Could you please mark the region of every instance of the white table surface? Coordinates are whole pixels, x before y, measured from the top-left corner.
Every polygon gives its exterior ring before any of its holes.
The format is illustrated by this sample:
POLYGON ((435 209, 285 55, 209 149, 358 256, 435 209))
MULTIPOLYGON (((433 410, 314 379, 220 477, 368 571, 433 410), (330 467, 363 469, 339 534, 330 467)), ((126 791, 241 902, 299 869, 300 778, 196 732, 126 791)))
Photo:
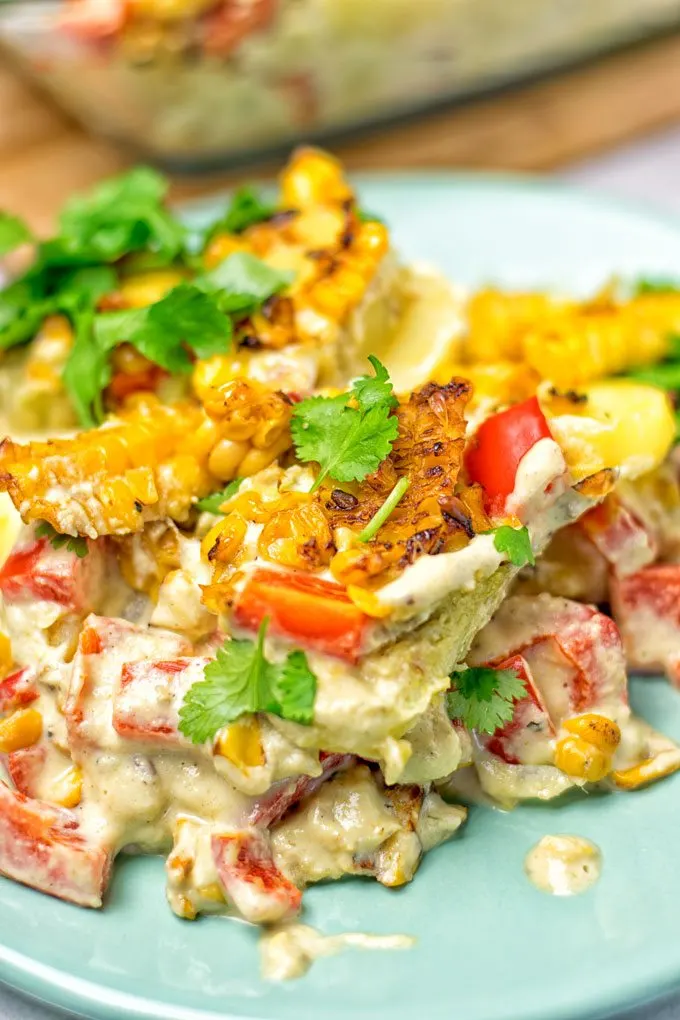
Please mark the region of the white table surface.
MULTIPOLYGON (((603 190, 611 194, 651 202, 680 214, 680 126, 645 140, 569 168, 558 175, 563 179, 585 186, 603 190)), ((58 1020, 64 1014, 23 999, 0 986, 0 1020, 58 1020)), ((625 1020, 680 1020, 680 999, 661 1006, 646 1008, 626 1014, 625 1020)))

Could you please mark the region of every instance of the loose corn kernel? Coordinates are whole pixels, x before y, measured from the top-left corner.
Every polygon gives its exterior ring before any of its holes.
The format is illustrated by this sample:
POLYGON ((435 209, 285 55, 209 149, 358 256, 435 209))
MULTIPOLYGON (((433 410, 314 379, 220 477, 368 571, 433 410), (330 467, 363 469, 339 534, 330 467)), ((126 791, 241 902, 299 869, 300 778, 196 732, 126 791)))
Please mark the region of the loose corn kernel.
POLYGON ((257 473, 267 467, 289 448, 291 444, 291 437, 287 430, 275 444, 267 449, 259 450, 254 448, 249 450, 239 465, 238 472, 243 477, 249 477, 257 473))
POLYGON ((182 896, 178 899, 179 916, 188 920, 195 920, 197 915, 197 911, 189 899, 189 898, 182 896))
POLYGON ((4 677, 11 670, 13 663, 13 656, 11 642, 8 636, 0 631, 0 678, 4 677))
POLYGON ((245 718, 226 727, 218 737, 215 746, 215 753, 227 759, 240 769, 255 768, 265 764, 265 756, 260 737, 260 728, 256 718, 245 718))
POLYGON ((203 559, 210 563, 228 564, 234 559, 246 536, 247 530, 247 522, 239 514, 229 514, 211 528, 201 542, 201 554, 203 559))
POLYGON ((355 585, 348 585, 347 589, 347 593, 354 604, 367 615, 374 618, 379 619, 385 618, 390 615, 392 611, 391 607, 381 602, 377 595, 369 590, 355 585))
POLYGON ((211 884, 197 888, 196 890, 196 894, 200 899, 218 903, 225 903, 225 897, 223 891, 218 883, 211 883, 211 884))
POLYGON ((303 569, 317 569, 328 564, 334 551, 332 532, 321 507, 315 502, 306 502, 274 513, 261 532, 258 542, 258 551, 260 555, 272 561, 288 567, 303 569))
POLYGON ((0 722, 0 753, 10 753, 36 744, 40 739, 42 734, 43 722, 41 713, 34 708, 25 708, 17 711, 0 722))
POLYGON ((78 765, 72 765, 59 775, 55 779, 51 786, 50 792, 47 798, 50 802, 66 808, 74 808, 80 803, 82 796, 83 775, 78 765))
POLYGON ((208 459, 208 470, 220 481, 230 481, 236 476, 239 466, 251 448, 247 442, 228 439, 221 439, 214 447, 208 459))
POLYGON ((127 307, 132 308, 138 308, 145 307, 158 302, 173 288, 183 281, 185 275, 177 269, 163 269, 134 274, 121 281, 118 289, 127 307))
POLYGON ((296 150, 280 177, 282 207, 297 209, 318 204, 323 205, 341 204, 354 198, 353 193, 344 179, 341 163, 330 155, 315 148, 307 147, 296 150))
POLYGON ((359 586, 366 578, 366 573, 363 565, 365 557, 364 550, 351 547, 337 553, 332 559, 329 566, 332 575, 338 582, 350 586, 359 586))
POLYGON ((555 753, 555 766, 568 775, 591 782, 597 782, 607 775, 611 767, 611 757, 579 736, 569 736, 558 741, 555 753))
POLYGON ((670 748, 652 757, 646 759, 637 765, 628 769, 615 771, 610 775, 617 788, 628 790, 637 789, 647 784, 664 778, 680 769, 680 754, 677 748, 670 748))
POLYGON ((607 717, 594 713, 586 713, 563 721, 563 728, 570 733, 581 738, 606 754, 611 755, 617 748, 621 739, 621 732, 617 723, 607 717))

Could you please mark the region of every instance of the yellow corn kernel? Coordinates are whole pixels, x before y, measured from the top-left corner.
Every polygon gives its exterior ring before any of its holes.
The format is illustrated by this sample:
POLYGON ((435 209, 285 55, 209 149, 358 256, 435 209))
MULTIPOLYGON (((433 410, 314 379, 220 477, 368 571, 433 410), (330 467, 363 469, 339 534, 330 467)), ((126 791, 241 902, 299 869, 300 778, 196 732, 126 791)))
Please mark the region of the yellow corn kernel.
POLYGON ((221 481, 228 481, 234 478, 237 474, 239 466, 251 448, 248 442, 229 439, 222 439, 217 442, 208 459, 208 470, 221 481))
POLYGON ((208 902, 225 903, 225 897, 223 891, 218 883, 211 883, 211 884, 197 888, 196 890, 196 894, 200 899, 210 901, 208 902))
POLYGON ((25 708, 17 711, 0 722, 0 753, 10 753, 35 744, 40 740, 42 734, 43 722, 41 713, 34 708, 25 708))
POLYGON ((0 678, 4 677, 10 670, 13 664, 13 656, 11 642, 9 638, 4 633, 0 632, 0 678))
POLYGON ((284 434, 280 436, 276 443, 272 446, 266 449, 259 450, 254 448, 247 453, 239 465, 239 474, 243 477, 248 477, 257 473, 267 467, 283 453, 288 450, 291 444, 291 438, 287 429, 284 434))
POLYGON ((341 163, 325 152, 314 148, 304 147, 295 152, 281 175, 281 207, 296 209, 318 204, 323 205, 341 204, 354 198, 353 193, 344 179, 341 163))
POLYGON ((391 607, 381 602, 375 593, 368 590, 357 585, 348 585, 347 589, 347 593, 354 604, 367 615, 374 618, 379 619, 385 618, 390 615, 392 611, 391 607))
POLYGON ((145 272, 132 275, 120 282, 119 291, 123 298, 127 307, 132 308, 146 307, 159 301, 173 288, 183 281, 184 275, 179 270, 171 269, 164 269, 145 272))
POLYGON ((247 524, 243 517, 237 514, 229 514, 211 528, 201 542, 201 554, 203 559, 210 563, 228 564, 232 561, 240 548, 246 536, 247 530, 247 524))
POLYGON ((189 920, 195 920, 197 915, 197 911, 188 897, 182 896, 178 898, 178 913, 180 917, 189 920))
POLYGON ((607 755, 597 747, 578 736, 569 736, 558 741, 555 753, 555 766, 568 775, 591 782, 597 782, 607 775, 611 767, 611 756, 607 755))
POLYGON ((611 777, 616 786, 621 789, 628 790, 637 789, 649 783, 662 779, 680 769, 680 755, 677 748, 670 748, 652 757, 646 759, 637 765, 628 769, 612 771, 611 777))
POLYGON ((215 752, 230 761, 240 769, 253 768, 265 765, 265 756, 260 737, 260 729, 257 719, 253 717, 247 717, 226 727, 218 737, 215 746, 215 752))
POLYGON ((354 547, 350 547, 337 553, 332 559, 329 566, 332 575, 339 582, 348 586, 359 585, 366 577, 366 572, 363 564, 365 557, 365 551, 354 547))
POLYGON ((487 363, 521 359, 523 338, 529 328, 543 319, 547 313, 556 307, 555 302, 546 295, 538 293, 505 293, 491 289, 476 292, 469 301, 467 312, 468 324, 468 336, 466 340, 466 358, 471 363, 483 362, 487 363))
POLYGON ((80 803, 82 796, 83 775, 78 765, 72 765, 59 775, 55 779, 51 786, 50 793, 47 799, 52 803, 68 808, 74 808, 80 803))
POLYGON ((223 261, 229 256, 237 252, 244 251, 248 249, 247 243, 239 237, 225 233, 216 235, 209 243, 204 255, 204 261, 206 268, 211 269, 223 261))
POLYGON ((604 753, 610 755, 617 749, 621 739, 621 732, 617 723, 605 716, 594 713, 585 713, 578 716, 565 720, 562 727, 572 734, 583 739, 604 753))

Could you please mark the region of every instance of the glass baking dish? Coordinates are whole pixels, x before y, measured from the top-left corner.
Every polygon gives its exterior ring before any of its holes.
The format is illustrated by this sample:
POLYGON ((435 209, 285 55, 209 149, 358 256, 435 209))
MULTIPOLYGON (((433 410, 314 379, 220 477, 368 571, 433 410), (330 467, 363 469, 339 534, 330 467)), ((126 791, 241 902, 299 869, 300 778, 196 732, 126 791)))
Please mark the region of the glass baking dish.
POLYGON ((30 75, 88 127, 127 144, 170 169, 189 171, 223 167, 307 140, 320 139, 496 89, 680 25, 680 0, 60 0, 0 1, 0 41, 30 75))

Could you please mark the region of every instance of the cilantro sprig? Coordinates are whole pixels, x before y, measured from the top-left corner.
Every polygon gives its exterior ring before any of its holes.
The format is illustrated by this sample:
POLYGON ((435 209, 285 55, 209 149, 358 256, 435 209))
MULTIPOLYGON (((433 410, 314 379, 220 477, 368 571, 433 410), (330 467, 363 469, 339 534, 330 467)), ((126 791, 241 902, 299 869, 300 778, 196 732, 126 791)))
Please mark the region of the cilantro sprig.
POLYGON ((492 733, 513 719, 514 703, 526 694, 525 682, 512 670, 500 670, 484 667, 475 667, 451 673, 452 689, 447 695, 447 713, 452 720, 459 720, 469 729, 473 729, 483 733, 492 733))
POLYGON ((0 210, 0 256, 4 256, 22 245, 33 241, 33 235, 26 223, 18 217, 0 210))
POLYGON ((243 478, 235 478, 222 490, 211 494, 197 501, 196 505, 199 510, 217 515, 224 512, 220 509, 225 502, 237 493, 243 481, 243 478))
POLYGON ((88 552, 88 546, 87 539, 83 537, 76 537, 58 533, 48 522, 41 522, 37 527, 35 533, 37 537, 44 537, 48 539, 53 549, 59 550, 65 547, 68 551, 73 553, 79 558, 84 558, 88 552))
POLYGON ((341 482, 360 481, 376 470, 389 453, 398 434, 398 420, 391 412, 398 405, 387 370, 375 356, 368 356, 375 375, 359 377, 349 392, 333 397, 311 397, 297 404, 292 414, 291 431, 298 459, 304 462, 317 462, 321 468, 311 491, 317 490, 327 476, 341 482))
POLYGON ((528 530, 525 526, 517 528, 507 525, 503 525, 493 530, 494 544, 497 551, 507 556, 508 562, 517 567, 522 567, 526 565, 535 565, 535 559, 528 530))
POLYGON ((260 626, 256 641, 235 639, 226 642, 217 652, 216 659, 207 665, 204 672, 205 679, 194 684, 187 693, 179 713, 179 729, 192 743, 201 744, 213 739, 220 729, 248 713, 267 712, 304 725, 312 724, 317 682, 304 653, 298 650, 291 652, 283 663, 271 663, 264 655, 264 642, 267 624, 266 618, 260 626))
POLYGON ((209 237, 222 232, 235 234, 241 233, 251 226, 269 219, 277 212, 276 206, 264 198, 253 188, 249 186, 243 186, 235 191, 229 206, 223 215, 209 227, 209 237))

